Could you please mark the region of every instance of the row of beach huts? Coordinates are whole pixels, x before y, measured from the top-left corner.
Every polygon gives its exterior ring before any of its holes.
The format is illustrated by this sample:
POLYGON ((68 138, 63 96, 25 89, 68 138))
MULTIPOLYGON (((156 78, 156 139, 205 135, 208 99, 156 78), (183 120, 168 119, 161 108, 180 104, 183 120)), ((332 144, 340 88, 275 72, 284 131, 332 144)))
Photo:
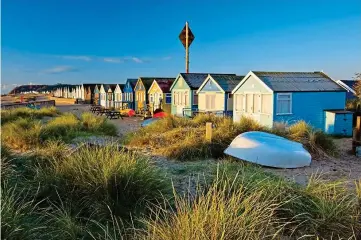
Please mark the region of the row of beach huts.
POLYGON ((148 110, 153 111, 159 108, 168 113, 174 115, 191 117, 200 112, 209 112, 233 117, 234 121, 238 121, 243 116, 251 117, 266 126, 273 126, 275 122, 284 122, 291 123, 295 121, 304 120, 316 128, 321 129, 328 133, 348 136, 352 135, 352 119, 353 113, 345 110, 347 96, 354 94, 353 89, 342 81, 333 79, 323 72, 273 72, 251 71, 244 76, 234 74, 200 73, 180 73, 176 78, 166 77, 140 77, 136 79, 127 79, 125 83, 113 84, 96 83, 76 85, 64 85, 53 90, 53 96, 58 97, 80 99, 86 103, 100 105, 107 108, 132 109, 139 113, 148 110))

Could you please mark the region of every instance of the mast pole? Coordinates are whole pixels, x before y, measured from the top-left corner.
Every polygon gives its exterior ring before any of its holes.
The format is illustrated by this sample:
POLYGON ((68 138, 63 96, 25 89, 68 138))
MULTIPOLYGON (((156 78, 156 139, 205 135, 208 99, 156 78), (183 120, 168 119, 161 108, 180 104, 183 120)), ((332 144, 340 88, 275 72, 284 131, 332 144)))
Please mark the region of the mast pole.
POLYGON ((186 73, 189 73, 189 42, 188 31, 189 33, 188 28, 188 22, 186 22, 186 48, 185 46, 186 50, 186 73))

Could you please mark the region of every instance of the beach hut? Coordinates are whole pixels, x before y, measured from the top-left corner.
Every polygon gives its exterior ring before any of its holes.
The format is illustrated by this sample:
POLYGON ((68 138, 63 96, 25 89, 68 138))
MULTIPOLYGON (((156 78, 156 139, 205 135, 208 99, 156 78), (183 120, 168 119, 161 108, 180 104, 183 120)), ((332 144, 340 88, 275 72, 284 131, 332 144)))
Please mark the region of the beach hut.
POLYGON ((133 109, 133 110, 135 109, 134 90, 135 87, 138 80, 139 79, 127 79, 126 83, 123 89, 123 97, 122 101, 123 105, 123 108, 133 109))
POLYGON ((76 85, 75 96, 76 100, 77 99, 81 98, 81 89, 80 85, 76 85))
MULTIPOLYGON (((352 117, 346 115, 352 114, 344 111, 346 98, 346 90, 323 72, 272 72, 250 71, 236 87, 232 91, 234 102, 233 120, 236 122, 243 116, 250 117, 265 126, 272 127, 275 122, 285 122, 291 124, 300 120, 303 120, 315 128, 328 132, 332 130, 334 134, 349 134, 352 130, 352 117), (332 119, 326 119, 333 117, 334 119, 341 115, 345 120, 342 126, 336 125, 332 119)), ((340 120, 337 124, 341 124, 340 120)))
POLYGON ((106 107, 106 99, 107 95, 105 89, 104 84, 101 84, 99 91, 99 95, 100 103, 101 106, 106 107))
POLYGON ((81 96, 80 94, 80 99, 83 100, 85 99, 85 90, 83 85, 80 86, 80 90, 81 96))
POLYGON ((245 76, 238 76, 235 74, 209 74, 197 91, 198 97, 198 110, 201 112, 211 112, 222 115, 232 116, 233 110, 233 100, 231 92, 243 78, 245 76))
POLYGON ((94 88, 94 100, 93 104, 98 105, 100 105, 100 93, 99 88, 100 84, 99 87, 97 84, 94 88))
POLYGON ((97 87, 97 84, 95 83, 84 83, 86 84, 82 84, 82 86, 84 90, 84 99, 85 103, 89 104, 94 102, 94 90, 96 85, 97 87))
POLYGON ((122 94, 123 94, 122 92, 124 88, 125 84, 116 84, 116 86, 114 90, 114 107, 117 108, 122 108, 122 94))
POLYGON ((114 106, 114 101, 115 103, 114 96, 114 92, 117 85, 118 84, 106 84, 105 86, 104 84, 104 89, 106 93, 106 102, 105 106, 108 108, 113 108, 114 106))
POLYGON ((172 85, 170 89, 172 96, 171 112, 173 115, 184 116, 189 116, 187 117, 193 116, 193 112, 198 110, 198 96, 196 92, 203 82, 208 75, 207 73, 179 73, 172 85))
POLYGON ((162 109, 164 112, 171 113, 171 95, 170 88, 173 83, 175 79, 176 78, 162 79, 155 78, 153 82, 148 91, 148 101, 151 107, 152 112, 157 109, 162 109))
POLYGON ((147 94, 149 89, 153 82, 156 77, 139 77, 135 87, 134 89, 135 95, 135 111, 139 113, 141 111, 146 109, 147 108, 148 100, 147 94))

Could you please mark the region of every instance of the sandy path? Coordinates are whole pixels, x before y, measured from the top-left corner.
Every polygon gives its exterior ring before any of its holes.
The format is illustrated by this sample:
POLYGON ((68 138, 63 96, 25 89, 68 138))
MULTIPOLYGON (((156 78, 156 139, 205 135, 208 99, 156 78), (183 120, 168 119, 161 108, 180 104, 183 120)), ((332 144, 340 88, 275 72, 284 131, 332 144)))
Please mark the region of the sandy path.
MULTIPOLYGON (((126 133, 133 132, 140 128, 140 125, 142 121, 141 118, 137 117, 123 117, 123 119, 112 119, 108 121, 112 122, 118 129, 118 135, 123 137, 126 133)), ((86 112, 90 112, 90 105, 76 104, 71 105, 67 104, 68 105, 57 105, 56 107, 62 112, 69 112, 73 113, 79 117, 80 117, 82 113, 86 112)))
POLYGON ((347 180, 350 186, 354 184, 355 181, 361 178, 361 158, 351 155, 350 151, 352 147, 352 138, 343 138, 341 139, 334 139, 334 140, 339 151, 338 150, 339 155, 336 157, 325 157, 321 159, 313 159, 310 166, 302 168, 294 169, 283 169, 265 168, 266 171, 272 172, 285 177, 288 179, 292 179, 301 184, 306 184, 309 177, 313 174, 321 174, 321 179, 336 180, 347 180))

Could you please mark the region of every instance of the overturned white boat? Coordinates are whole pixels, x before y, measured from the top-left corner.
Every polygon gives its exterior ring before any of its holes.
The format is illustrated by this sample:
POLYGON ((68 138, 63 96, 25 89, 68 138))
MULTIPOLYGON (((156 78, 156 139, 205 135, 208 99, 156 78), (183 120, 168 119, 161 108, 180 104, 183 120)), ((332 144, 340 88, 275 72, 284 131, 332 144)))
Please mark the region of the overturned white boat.
POLYGON ((224 152, 226 154, 247 161, 265 166, 279 168, 295 168, 309 166, 311 162, 311 156, 309 152, 304 149, 301 143, 295 142, 276 135, 257 131, 252 131, 250 132, 242 133, 235 138, 230 145, 224 152))

